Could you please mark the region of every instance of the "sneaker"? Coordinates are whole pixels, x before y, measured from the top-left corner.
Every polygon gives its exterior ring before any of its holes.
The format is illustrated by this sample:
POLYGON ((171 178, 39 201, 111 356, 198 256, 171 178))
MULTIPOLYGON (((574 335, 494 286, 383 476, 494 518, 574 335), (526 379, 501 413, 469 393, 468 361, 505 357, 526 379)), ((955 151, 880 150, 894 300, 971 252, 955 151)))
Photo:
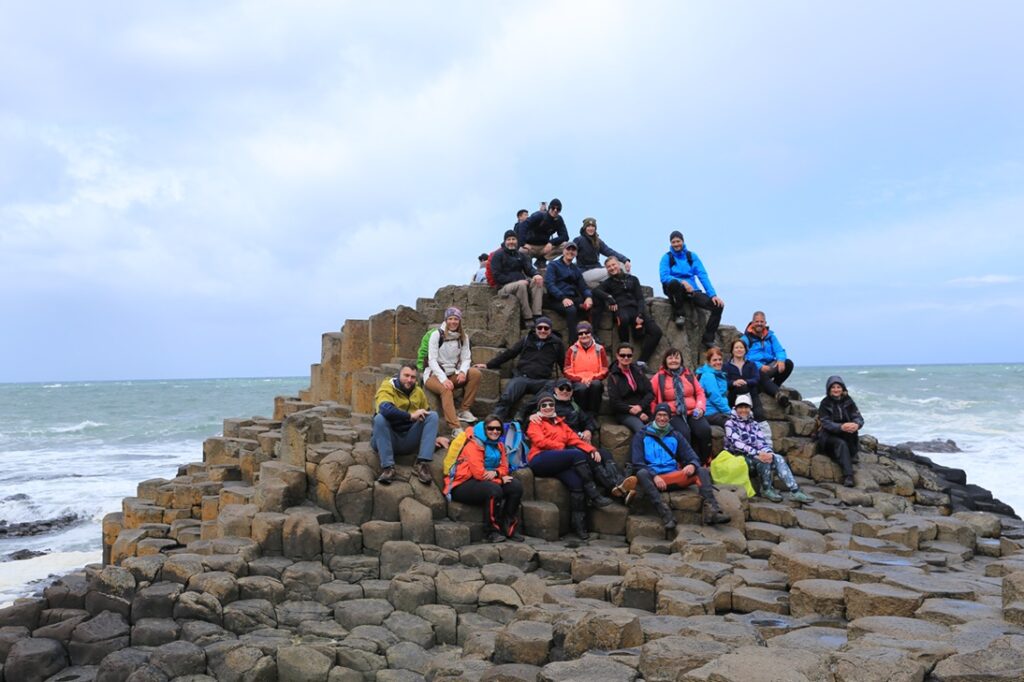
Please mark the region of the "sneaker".
POLYGON ((395 480, 396 474, 394 467, 388 467, 383 469, 376 481, 387 486, 395 480))
POLYGON ((430 468, 430 462, 423 460, 418 460, 413 468, 415 474, 420 481, 424 484, 430 484, 434 482, 430 468))
POLYGON ((470 410, 464 409, 457 414, 460 421, 468 423, 474 423, 479 420, 470 410))
POLYGON ((791 491, 790 498, 791 499, 800 503, 812 503, 814 499, 800 489, 795 491, 791 491))
POLYGON ((486 538, 487 542, 492 544, 501 543, 505 541, 506 537, 497 531, 492 530, 487 534, 486 538))
POLYGON ((674 323, 677 329, 682 329, 685 324, 685 318, 683 315, 679 315, 674 318, 674 323))
POLYGON ((638 480, 636 476, 629 476, 622 481, 622 483, 614 487, 611 494, 619 498, 619 496, 623 497, 624 504, 629 505, 634 498, 636 493, 636 488, 638 480))
POLYGON ((762 496, 770 501, 775 502, 781 502, 783 498, 781 494, 773 488, 766 488, 761 491, 762 496))

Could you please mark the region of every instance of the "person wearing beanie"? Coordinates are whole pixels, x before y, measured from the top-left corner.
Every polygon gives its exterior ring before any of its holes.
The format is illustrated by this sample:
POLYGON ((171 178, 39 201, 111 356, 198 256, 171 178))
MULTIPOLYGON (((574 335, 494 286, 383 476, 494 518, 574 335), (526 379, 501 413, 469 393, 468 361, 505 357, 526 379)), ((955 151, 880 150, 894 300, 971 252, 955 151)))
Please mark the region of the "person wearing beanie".
POLYGON ((584 321, 577 324, 577 340, 567 350, 564 365, 564 375, 572 384, 576 401, 591 415, 598 415, 604 389, 604 382, 609 370, 609 361, 605 347, 596 341, 592 326, 589 322, 584 321))
POLYGON ((556 412, 555 399, 552 393, 545 391, 538 396, 537 419, 531 418, 527 431, 527 436, 531 444, 527 457, 528 466, 536 477, 558 478, 570 491, 570 526, 580 540, 589 540, 587 521, 588 500, 592 507, 604 507, 612 504, 612 500, 602 494, 596 485, 588 459, 600 463, 603 456, 594 445, 583 440, 556 412))
POLYGON ((548 204, 546 209, 539 210, 531 215, 524 221, 517 224, 516 229, 521 251, 526 255, 532 258, 537 258, 539 263, 558 257, 565 243, 569 242, 568 232, 564 221, 561 215, 562 205, 560 199, 554 198, 548 204))
POLYGON ((462 327, 462 311, 453 305, 444 311, 445 320, 428 338, 428 351, 423 376, 424 387, 439 396, 448 429, 456 433, 460 430, 460 422, 474 423, 476 418, 471 411, 482 374, 478 368, 471 366, 471 351, 469 339, 462 327), (456 412, 454 392, 460 388, 464 389, 461 408, 456 412))
POLYGON ((864 426, 864 420, 856 404, 850 396, 845 383, 840 375, 832 375, 826 382, 827 391, 818 408, 818 418, 821 426, 818 436, 818 449, 839 463, 844 475, 843 485, 849 487, 854 486, 853 465, 857 460, 859 448, 859 430, 864 426))
POLYGON ((653 409, 653 421, 633 437, 631 444, 631 463, 636 475, 626 478, 621 487, 624 492, 627 506, 633 499, 638 485, 656 508, 667 531, 673 529, 678 525, 674 515, 662 492, 697 485, 702 499, 702 520, 705 525, 728 523, 732 518, 723 512, 715 496, 711 478, 707 469, 701 465, 696 455, 684 436, 673 429, 670 420, 673 411, 668 403, 659 403, 653 409))
POLYGON ((715 338, 725 305, 723 300, 717 295, 704 266, 697 254, 687 249, 681 232, 677 230, 670 234, 670 250, 662 257, 659 267, 660 278, 664 292, 672 304, 674 315, 674 324, 681 330, 685 323, 686 303, 710 312, 701 340, 704 349, 715 346, 715 338), (698 280, 704 291, 698 290, 698 280))
POLYGON ((601 264, 601 257, 610 258, 617 258, 623 265, 627 274, 630 270, 631 263, 629 258, 611 248, 598 236, 596 218, 589 217, 584 219, 579 236, 573 240, 578 249, 577 264, 581 271, 588 286, 594 288, 610 275, 601 264))
POLYGON ((490 266, 495 288, 502 297, 515 297, 518 302, 524 326, 532 326, 534 320, 542 314, 544 282, 531 263, 530 259, 519 251, 517 233, 512 229, 505 231, 502 246, 490 256, 490 266))
POLYGON ((617 257, 613 256, 605 260, 605 270, 608 276, 593 292, 596 301, 611 312, 620 343, 628 343, 632 336, 640 345, 639 361, 645 366, 649 362, 664 333, 648 312, 647 303, 638 278, 627 271, 617 257))
POLYGON ((495 413, 503 420, 508 420, 519 402, 526 393, 537 393, 549 387, 554 369, 562 370, 565 356, 565 347, 560 337, 553 332, 551 319, 545 316, 541 316, 536 319, 534 327, 525 337, 493 358, 485 364, 476 364, 477 368, 497 369, 510 360, 519 357, 516 366, 512 373, 512 378, 506 385, 495 408, 495 413))
POLYGON ((582 273, 573 261, 577 253, 577 247, 572 241, 564 246, 561 257, 548 263, 544 277, 546 292, 545 299, 548 307, 565 317, 568 329, 570 344, 575 343, 577 336, 577 326, 581 318, 589 315, 593 305, 592 293, 583 278, 582 273))
POLYGON ((489 254, 485 253, 481 253, 478 257, 478 269, 472 278, 471 283, 476 284, 487 284, 487 265, 489 258, 489 254))
POLYGON ((725 424, 724 449, 733 454, 743 456, 747 461, 749 467, 757 472, 761 483, 760 495, 773 502, 782 502, 782 495, 773 487, 773 474, 777 474, 780 480, 789 492, 793 500, 802 503, 809 503, 814 500, 800 489, 785 458, 774 452, 770 441, 752 415, 753 400, 748 393, 737 397, 734 408, 725 424))

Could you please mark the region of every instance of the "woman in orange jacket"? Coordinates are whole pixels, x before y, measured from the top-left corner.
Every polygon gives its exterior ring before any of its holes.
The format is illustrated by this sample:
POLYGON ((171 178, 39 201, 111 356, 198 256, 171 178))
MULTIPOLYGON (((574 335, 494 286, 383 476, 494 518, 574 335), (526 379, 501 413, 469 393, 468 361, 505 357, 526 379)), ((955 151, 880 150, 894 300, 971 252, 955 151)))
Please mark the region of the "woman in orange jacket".
POLYGON ((601 455, 597 448, 584 440, 556 414, 554 397, 549 391, 539 395, 538 410, 539 419, 531 419, 527 429, 527 436, 531 443, 531 448, 527 455, 528 465, 535 475, 541 477, 556 477, 564 483, 570 492, 571 528, 581 540, 588 540, 586 513, 588 499, 594 507, 605 507, 613 501, 602 494, 595 483, 588 460, 600 461, 601 455))
POLYGON ((494 543, 503 542, 506 538, 519 542, 525 539, 519 530, 518 512, 523 493, 522 483, 511 476, 504 444, 501 440, 503 425, 498 416, 490 415, 474 426, 454 465, 454 471, 446 473, 445 491, 454 501, 483 507, 483 519, 488 542, 494 543))
POLYGON ((651 410, 660 403, 667 403, 672 411, 671 426, 689 441, 703 464, 707 467, 711 457, 711 431, 710 424, 705 416, 706 398, 703 388, 695 374, 683 365, 681 351, 675 348, 669 348, 664 354, 661 367, 651 380, 651 385, 654 396, 651 406, 651 410))

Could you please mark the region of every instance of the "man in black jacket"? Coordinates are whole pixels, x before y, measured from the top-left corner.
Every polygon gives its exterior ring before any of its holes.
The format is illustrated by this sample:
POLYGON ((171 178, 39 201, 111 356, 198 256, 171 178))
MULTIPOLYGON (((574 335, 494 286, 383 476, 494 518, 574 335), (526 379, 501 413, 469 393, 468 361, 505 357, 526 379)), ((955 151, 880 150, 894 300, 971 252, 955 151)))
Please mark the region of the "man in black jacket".
POLYGON ((518 240, 514 230, 505 231, 502 247, 493 253, 490 258, 491 272, 499 293, 503 296, 513 296, 518 300, 523 321, 528 326, 537 317, 541 316, 544 291, 544 282, 531 263, 529 258, 518 250, 518 240))
POLYGON ((644 373, 633 363, 634 349, 632 345, 626 343, 619 346, 616 353, 617 362, 612 366, 607 379, 608 395, 611 408, 619 423, 628 427, 634 434, 642 431, 651 420, 650 407, 654 397, 650 381, 644 373))
POLYGON ((663 333, 648 313, 646 303, 638 277, 625 272, 621 263, 616 257, 612 256, 604 262, 609 276, 594 291, 595 296, 602 300, 608 310, 613 313, 620 343, 629 343, 631 333, 642 345, 639 360, 646 365, 658 345, 663 333))
POLYGON ((564 244, 569 241, 568 231, 561 215, 562 205, 560 199, 554 198, 549 203, 546 211, 542 210, 532 214, 524 221, 518 224, 516 229, 520 244, 520 250, 526 255, 540 259, 550 260, 559 257, 564 244))
POLYGON ((495 357, 485 364, 477 364, 478 368, 496 369, 512 358, 519 357, 513 376, 502 393, 494 412, 502 421, 507 421, 513 409, 526 392, 536 393, 549 386, 554 368, 563 369, 566 350, 561 339, 552 332, 552 324, 550 319, 542 316, 537 319, 534 329, 521 340, 495 357))

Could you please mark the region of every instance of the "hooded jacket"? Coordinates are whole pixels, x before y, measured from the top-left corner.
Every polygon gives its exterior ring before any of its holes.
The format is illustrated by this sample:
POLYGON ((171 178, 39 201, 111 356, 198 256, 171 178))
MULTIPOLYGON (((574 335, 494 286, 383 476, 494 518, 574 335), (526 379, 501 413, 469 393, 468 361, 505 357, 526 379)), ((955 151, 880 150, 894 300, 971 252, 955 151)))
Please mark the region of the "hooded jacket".
POLYGON ((548 294, 558 299, 568 298, 572 299, 592 297, 592 293, 582 275, 582 271, 573 263, 566 263, 562 257, 548 262, 545 274, 545 288, 548 294))
POLYGON ((778 361, 785 361, 787 357, 786 351, 772 331, 766 326, 761 336, 756 335, 753 329, 753 322, 750 322, 742 336, 748 347, 747 359, 756 363, 758 367, 778 361))
POLYGON ((629 258, 609 247, 596 232, 593 239, 586 235, 586 227, 580 227, 580 235, 573 240, 578 249, 577 262, 580 269, 584 271, 603 267, 600 263, 600 257, 615 257, 624 263, 629 258))
POLYGON ((555 366, 562 369, 565 358, 565 348, 561 338, 553 332, 543 342, 534 331, 530 331, 524 338, 487 362, 487 369, 496 369, 512 358, 519 356, 519 360, 513 373, 516 376, 523 376, 533 379, 549 379, 555 366))
POLYGON ((826 382, 826 395, 819 404, 818 415, 821 428, 819 435, 819 441, 824 441, 829 434, 845 434, 841 428, 842 423, 852 422, 863 428, 864 420, 857 406, 849 394, 841 376, 833 375, 826 382), (837 399, 829 395, 829 387, 838 382, 843 388, 843 394, 837 399))
POLYGON ((729 414, 730 410, 728 399, 728 381, 724 370, 717 370, 708 364, 704 364, 696 370, 696 374, 704 391, 706 399, 706 413, 710 415, 715 414, 729 414))
POLYGON ((483 420, 474 426, 456 462, 456 468, 453 476, 446 475, 445 492, 450 495, 451 489, 468 480, 484 480, 484 474, 486 470, 496 471, 499 477, 508 475, 508 461, 504 443, 500 441, 489 441, 486 436, 485 426, 483 420), (493 459, 497 454, 497 465, 490 467, 485 466, 488 455, 493 459))
POLYGON ((631 407, 639 405, 644 413, 650 415, 650 411, 654 398, 649 378, 634 364, 629 365, 629 370, 636 388, 631 387, 618 362, 609 371, 607 384, 609 401, 613 412, 618 415, 627 415, 631 407))
POLYGON ((657 435, 653 424, 649 424, 641 431, 636 434, 631 442, 631 462, 635 468, 647 468, 654 474, 664 474, 681 469, 690 463, 696 467, 700 466, 699 459, 685 438, 676 431, 672 430, 665 436, 659 439, 667 446, 668 450, 659 444, 657 435))
POLYGON ((525 255, 516 250, 508 250, 503 245, 490 257, 492 275, 499 288, 507 284, 535 276, 537 273, 530 259, 525 255))
POLYGON ((397 376, 382 382, 375 395, 375 411, 386 418, 394 431, 398 433, 405 433, 411 428, 414 422, 410 415, 414 411, 421 409, 428 410, 429 406, 423 389, 417 383, 409 392, 402 388, 397 376))
POLYGON ((621 271, 618 276, 610 276, 600 283, 594 290, 594 294, 602 300, 607 305, 616 305, 622 308, 645 312, 646 302, 639 280, 636 276, 621 271))
POLYGON ((546 211, 536 211, 524 221, 516 225, 516 231, 520 245, 532 245, 536 246, 548 244, 559 245, 569 240, 568 232, 564 220, 561 215, 553 217, 546 211))
POLYGON ((759 424, 750 416, 743 420, 736 411, 732 410, 725 426, 725 437, 723 445, 726 450, 734 454, 741 454, 748 458, 752 458, 761 452, 774 452, 759 424))
POLYGON ((581 342, 577 341, 567 350, 564 363, 564 376, 572 381, 577 382, 585 380, 603 380, 609 372, 609 360, 604 346, 594 341, 589 348, 584 348, 581 342))
POLYGON ((694 290, 698 290, 697 280, 699 280, 706 294, 710 297, 716 296, 716 292, 700 259, 696 253, 688 250, 685 245, 679 252, 671 249, 662 257, 659 266, 660 279, 663 285, 667 285, 674 280, 681 280, 687 282, 694 290))
MULTIPOLYGON (((672 376, 666 369, 662 368, 652 377, 650 382, 654 399, 650 405, 651 413, 658 403, 667 403, 672 409, 674 416, 676 412, 676 399, 672 376)), ((691 371, 684 367, 682 372, 681 381, 684 391, 684 402, 687 415, 691 415, 696 408, 706 413, 706 398, 703 388, 691 371)))
POLYGON ((587 453, 596 451, 595 446, 582 440, 576 432, 560 417, 556 416, 548 420, 543 418, 537 422, 531 421, 527 429, 527 437, 532 445, 527 455, 528 462, 539 453, 548 450, 561 450, 575 448, 587 453))

